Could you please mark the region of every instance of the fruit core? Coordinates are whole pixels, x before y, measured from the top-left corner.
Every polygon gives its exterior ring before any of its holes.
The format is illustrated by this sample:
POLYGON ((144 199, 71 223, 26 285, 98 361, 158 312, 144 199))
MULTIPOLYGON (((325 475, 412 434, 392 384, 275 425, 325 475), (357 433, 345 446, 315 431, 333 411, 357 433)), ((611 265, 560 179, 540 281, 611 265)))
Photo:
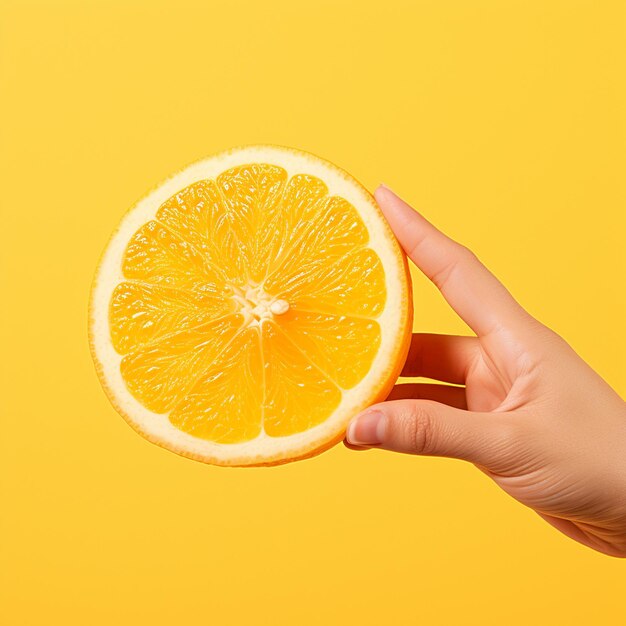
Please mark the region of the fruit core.
POLYGON ((244 315, 245 321, 245 325, 250 326, 258 325, 264 319, 271 320, 286 313, 290 308, 289 302, 283 299, 276 298, 266 293, 263 289, 262 285, 250 285, 245 289, 235 286, 231 286, 233 294, 232 298, 237 303, 240 312, 244 315))

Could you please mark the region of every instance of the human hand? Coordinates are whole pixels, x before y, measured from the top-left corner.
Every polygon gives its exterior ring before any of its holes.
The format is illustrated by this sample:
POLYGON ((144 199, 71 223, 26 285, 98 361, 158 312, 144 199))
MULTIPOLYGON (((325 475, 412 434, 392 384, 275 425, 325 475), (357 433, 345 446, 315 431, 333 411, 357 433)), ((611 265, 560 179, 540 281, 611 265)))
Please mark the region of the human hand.
POLYGON ((402 375, 429 378, 465 387, 421 383, 397 384, 386 402, 374 405, 352 420, 346 435, 346 446, 355 449, 378 448, 421 455, 454 457, 472 462, 515 499, 528 506, 564 534, 596 550, 615 556, 626 557, 626 405, 612 388, 579 357, 563 339, 528 314, 471 251, 445 236, 386 187, 381 186, 374 195, 406 254, 439 289, 446 300, 478 336, 474 337, 414 334, 402 375))

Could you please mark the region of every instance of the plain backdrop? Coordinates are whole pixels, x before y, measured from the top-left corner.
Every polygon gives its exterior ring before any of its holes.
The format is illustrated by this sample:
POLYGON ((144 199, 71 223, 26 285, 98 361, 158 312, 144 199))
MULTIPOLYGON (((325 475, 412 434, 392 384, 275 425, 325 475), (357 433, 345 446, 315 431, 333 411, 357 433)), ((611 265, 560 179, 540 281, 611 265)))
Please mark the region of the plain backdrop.
MULTIPOLYGON (((0 1, 0 404, 0 622, 8 626, 145 624, 298 625, 337 624, 384 625, 621 624, 624 619, 625 564, 571 542, 500 491, 474 467, 453 460, 414 458, 375 451, 355 454, 339 446, 315 459, 273 469, 219 469, 184 459, 149 444, 133 433, 107 402, 93 370, 86 337, 89 284, 102 249, 125 210, 161 180, 192 161, 233 146, 267 141, 312 151, 348 170, 371 190, 383 180, 449 234, 473 248, 532 313, 559 332, 623 395, 626 391, 624 360, 626 188, 626 5, 619 1, 542 0, 284 1, 0 1)), ((467 333, 429 283, 415 271, 415 330, 467 333)))

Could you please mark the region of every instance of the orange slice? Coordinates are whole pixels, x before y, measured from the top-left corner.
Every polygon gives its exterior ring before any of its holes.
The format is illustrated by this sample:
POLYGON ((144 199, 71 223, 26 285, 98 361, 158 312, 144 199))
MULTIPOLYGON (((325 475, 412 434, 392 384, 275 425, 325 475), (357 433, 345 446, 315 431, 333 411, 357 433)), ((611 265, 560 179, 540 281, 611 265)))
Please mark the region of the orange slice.
POLYGON ((134 429, 151 441, 187 457, 221 465, 271 465, 311 456, 341 440, 350 417, 374 402, 384 399, 398 376, 408 350, 412 317, 410 282, 405 258, 371 195, 346 172, 308 153, 274 146, 252 146, 223 153, 187 167, 154 190, 126 214, 104 252, 94 280, 90 309, 90 343, 99 378, 112 404, 134 429))

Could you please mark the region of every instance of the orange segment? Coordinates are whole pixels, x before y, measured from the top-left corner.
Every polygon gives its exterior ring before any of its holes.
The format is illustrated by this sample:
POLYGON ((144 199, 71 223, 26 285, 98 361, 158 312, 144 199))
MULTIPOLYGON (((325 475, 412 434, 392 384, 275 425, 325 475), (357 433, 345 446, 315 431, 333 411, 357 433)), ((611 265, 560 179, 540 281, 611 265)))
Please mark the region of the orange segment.
POLYGON ((277 238, 278 246, 276 246, 267 268, 267 276, 271 276, 285 261, 293 260, 293 255, 295 251, 298 257, 305 252, 304 241, 305 231, 310 228, 319 219, 321 206, 326 198, 328 190, 324 182, 314 176, 299 174, 289 179, 284 190, 281 202, 281 219, 277 238))
POLYGON ((285 209, 290 229, 285 238, 284 247, 279 266, 269 275, 266 285, 269 290, 280 289, 281 282, 289 281, 292 277, 312 271, 321 266, 328 267, 334 260, 367 243, 369 238, 365 225, 354 208, 345 199, 338 197, 326 197, 326 185, 314 177, 295 176, 290 182, 287 191, 285 209))
POLYGON ((328 375, 330 379, 344 389, 349 389, 358 383, 368 372, 380 345, 380 327, 376 321, 366 319, 307 312, 293 310, 281 316, 279 323, 283 331, 311 362, 328 375))
POLYGON ((165 337, 159 342, 142 347, 124 357, 121 362, 121 373, 129 390, 135 398, 152 411, 162 413, 170 410, 184 397, 195 382, 214 362, 243 325, 244 319, 241 314, 228 316, 192 329, 181 331, 165 337))
POLYGON ((359 316, 374 318, 384 309, 386 298, 386 285, 384 269, 376 252, 369 248, 359 248, 350 254, 334 259, 321 256, 299 270, 293 266, 284 274, 278 272, 265 283, 267 291, 293 303, 293 308, 333 314, 359 316))
POLYGON ((262 417, 263 387, 260 383, 263 379, 263 369, 258 328, 248 328, 237 335, 214 360, 211 366, 200 378, 187 395, 174 409, 169 416, 170 422, 183 431, 197 437, 220 443, 234 443, 248 441, 255 438, 262 432, 262 417))
POLYGON ((109 320, 111 336, 114 348, 121 354, 125 354, 146 343, 152 342, 179 330, 192 328, 229 313, 234 313, 236 309, 235 303, 222 292, 215 291, 211 293, 206 291, 195 292, 141 283, 124 282, 117 285, 112 295, 109 312, 109 320))
POLYGON ((209 268, 204 257, 192 247, 190 243, 156 221, 150 221, 139 229, 130 240, 122 262, 122 271, 126 278, 182 289, 202 289, 211 286, 222 284, 222 279, 213 268, 209 268))
POLYGON ((320 201, 325 200, 328 194, 328 189, 325 183, 317 177, 305 174, 296 174, 290 178, 285 188, 282 203, 282 211, 288 228, 285 234, 292 241, 296 240, 299 233, 303 231, 305 224, 315 222, 314 215, 321 213, 320 201))
POLYGON ((210 180, 202 180, 183 189, 163 203, 156 214, 156 218, 201 253, 212 266, 213 271, 217 271, 228 280, 237 284, 242 284, 245 277, 245 267, 239 252, 239 242, 225 212, 225 203, 215 182, 210 180))
POLYGON ((313 365, 310 361, 278 328, 275 323, 263 324, 262 342, 265 374, 264 430, 269 436, 279 437, 302 432, 324 421, 338 405, 341 399, 341 391, 324 374, 313 365))
POLYGON ((229 223, 234 232, 239 244, 239 250, 249 278, 256 284, 263 279, 276 250, 280 247, 280 238, 284 231, 283 223, 284 219, 281 201, 287 175, 285 169, 267 164, 251 164, 230 169, 217 177, 217 184, 224 198, 229 223))

